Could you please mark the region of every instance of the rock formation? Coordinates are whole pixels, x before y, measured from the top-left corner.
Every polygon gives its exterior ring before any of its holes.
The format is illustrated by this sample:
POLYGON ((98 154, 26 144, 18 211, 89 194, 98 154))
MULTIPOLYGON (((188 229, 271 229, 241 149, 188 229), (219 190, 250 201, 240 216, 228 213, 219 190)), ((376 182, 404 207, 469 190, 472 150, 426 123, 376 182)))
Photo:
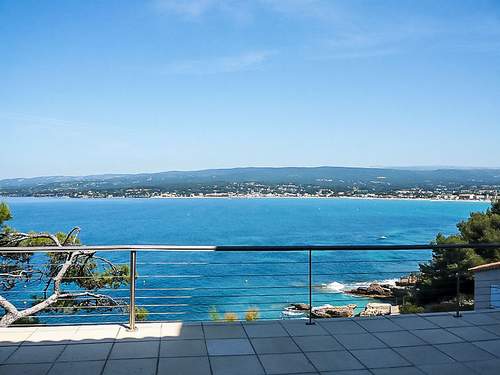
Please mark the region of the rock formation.
MULTIPOLYGON (((351 304, 344 306, 333 306, 328 304, 323 306, 313 307, 311 316, 314 318, 326 318, 349 317, 354 317, 354 311, 358 305, 351 304)), ((309 313, 309 305, 307 304, 295 303, 286 308, 287 311, 292 312, 302 312, 308 315, 309 313)))
POLYGON ((359 315, 360 316, 375 316, 386 315, 390 315, 392 311, 392 305, 388 303, 368 303, 365 308, 359 315))

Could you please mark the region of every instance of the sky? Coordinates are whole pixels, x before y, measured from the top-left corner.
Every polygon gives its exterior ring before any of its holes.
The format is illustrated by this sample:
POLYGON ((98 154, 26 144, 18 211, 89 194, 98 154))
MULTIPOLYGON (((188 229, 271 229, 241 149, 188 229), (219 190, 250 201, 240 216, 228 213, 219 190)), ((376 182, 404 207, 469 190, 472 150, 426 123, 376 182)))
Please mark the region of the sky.
POLYGON ((466 0, 365 1, 351 0, 109 0, 105 1, 47 0, 0 0, 0 178, 111 173, 128 173, 252 166, 445 166, 500 167, 500 1, 466 0))

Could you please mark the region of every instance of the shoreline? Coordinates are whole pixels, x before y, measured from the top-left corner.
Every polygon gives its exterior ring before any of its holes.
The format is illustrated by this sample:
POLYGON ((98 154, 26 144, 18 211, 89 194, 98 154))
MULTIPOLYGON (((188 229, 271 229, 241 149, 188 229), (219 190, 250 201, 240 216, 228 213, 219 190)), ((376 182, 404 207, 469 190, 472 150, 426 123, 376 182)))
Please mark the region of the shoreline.
POLYGON ((163 197, 159 196, 151 197, 80 197, 58 196, 6 196, 0 196, 0 201, 5 198, 8 199, 43 199, 66 200, 122 200, 126 199, 137 200, 153 200, 200 199, 216 199, 239 200, 249 200, 254 199, 258 200, 267 199, 303 199, 342 200, 370 200, 393 201, 416 201, 439 202, 490 203, 492 199, 486 199, 482 200, 478 199, 452 199, 430 198, 415 198, 393 197, 369 197, 339 196, 333 197, 311 196, 194 196, 190 197, 184 196, 173 196, 163 197))

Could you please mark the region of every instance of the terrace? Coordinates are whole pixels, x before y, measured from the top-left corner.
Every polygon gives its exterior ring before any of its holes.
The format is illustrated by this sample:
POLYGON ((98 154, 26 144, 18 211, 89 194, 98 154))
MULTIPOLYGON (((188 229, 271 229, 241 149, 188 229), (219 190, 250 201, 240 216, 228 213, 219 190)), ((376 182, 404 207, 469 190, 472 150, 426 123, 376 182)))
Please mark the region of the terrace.
MULTIPOLYGON (((77 250, 92 249, 109 256, 121 252, 117 262, 129 253, 130 281, 128 288, 115 291, 127 304, 128 309, 110 314, 98 312, 74 315, 45 312, 41 324, 0 328, 0 374, 86 374, 239 374, 498 374, 500 367, 500 310, 461 311, 460 298, 455 312, 322 319, 312 319, 313 306, 324 303, 346 303, 337 294, 326 293, 321 287, 323 274, 335 279, 342 275, 342 262, 360 260, 360 276, 373 273, 381 273, 404 275, 429 256, 428 250, 439 246, 453 252, 457 245, 389 245, 383 246, 211 247, 135 246, 81 247, 77 250), (261 320, 250 321, 220 322, 208 320, 207 308, 212 305, 229 311, 256 304, 261 308, 261 320), (290 302, 308 303, 309 309, 305 319, 282 319, 279 313, 290 302), (151 310, 149 321, 136 323, 136 307, 148 306, 151 310), (219 285, 220 278, 245 278, 227 290, 219 285), (147 274, 141 265, 160 263, 161 274, 147 274), (255 255, 240 263, 230 259, 235 252, 255 255), (260 262, 264 254, 286 252, 286 259, 273 257, 260 262), (392 255, 387 257, 366 257, 367 252, 373 251, 392 255), (184 303, 157 303, 159 297, 161 301, 180 298, 184 303), (173 266, 185 271, 180 275, 166 267, 173 266), (261 268, 272 260, 277 269, 261 268), (211 276, 217 283, 207 284, 193 282, 210 280, 211 276), (207 264, 223 266, 224 271, 218 271, 207 264), (196 257, 180 263, 188 254, 196 257), (169 253, 168 261, 157 260, 169 253), (237 267, 247 268, 247 273, 241 273, 237 267), (260 279, 261 283, 252 283, 252 278, 260 279), (398 256, 402 251, 406 254, 403 259, 398 256), (197 267, 205 267, 203 275, 197 267)), ((2 253, 29 251, 42 253, 75 251, 76 248, 3 248, 2 253)), ((360 303, 371 299, 359 298, 360 303)), ((476 245, 493 247, 498 245, 476 245)))
POLYGON ((16 374, 86 374, 140 374, 144 375, 165 374, 219 375, 226 374, 482 374, 498 374, 500 367, 500 312, 464 312, 460 319, 450 314, 427 314, 365 318, 345 318, 318 320, 313 326, 301 321, 280 321, 215 323, 211 322, 193 323, 141 323, 133 333, 121 325, 96 325, 0 328, 0 371, 1 375, 16 374))

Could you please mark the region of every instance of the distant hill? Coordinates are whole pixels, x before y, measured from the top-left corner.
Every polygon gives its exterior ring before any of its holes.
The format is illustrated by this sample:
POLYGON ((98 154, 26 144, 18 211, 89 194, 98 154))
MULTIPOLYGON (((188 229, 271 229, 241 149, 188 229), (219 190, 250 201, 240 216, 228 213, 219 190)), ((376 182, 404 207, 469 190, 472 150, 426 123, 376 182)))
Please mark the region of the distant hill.
POLYGON ((193 171, 174 171, 155 173, 131 174, 113 174, 82 176, 60 176, 6 179, 0 181, 0 193, 4 195, 14 192, 18 195, 30 195, 42 192, 62 192, 66 191, 77 192, 90 190, 99 191, 110 191, 145 188, 168 190, 175 189, 188 189, 192 187, 226 185, 231 184, 254 183, 268 185, 292 184, 304 186, 328 187, 337 190, 345 190, 357 187, 378 191, 411 188, 415 187, 434 188, 441 186, 449 188, 462 187, 500 186, 500 169, 423 169, 371 168, 337 167, 284 167, 280 168, 258 167, 248 168, 212 169, 193 171))

